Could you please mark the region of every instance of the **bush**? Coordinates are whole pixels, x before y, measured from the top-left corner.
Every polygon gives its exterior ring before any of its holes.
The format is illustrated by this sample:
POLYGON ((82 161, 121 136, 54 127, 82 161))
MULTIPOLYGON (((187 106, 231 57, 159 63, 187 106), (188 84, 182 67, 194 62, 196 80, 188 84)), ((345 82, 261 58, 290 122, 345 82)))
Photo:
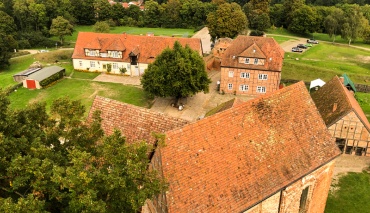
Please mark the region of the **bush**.
POLYGON ((251 30, 250 36, 263 36, 265 33, 262 31, 257 30, 253 30, 252 32, 251 30))
POLYGON ((65 71, 61 72, 60 72, 53 75, 45 79, 40 82, 40 86, 44 87, 64 77, 65 73, 65 71))
POLYGON ((19 48, 43 47, 54 47, 55 45, 55 41, 51 40, 46 37, 39 31, 35 31, 33 32, 23 32, 19 34, 18 43, 20 42, 20 45, 24 46, 19 48))

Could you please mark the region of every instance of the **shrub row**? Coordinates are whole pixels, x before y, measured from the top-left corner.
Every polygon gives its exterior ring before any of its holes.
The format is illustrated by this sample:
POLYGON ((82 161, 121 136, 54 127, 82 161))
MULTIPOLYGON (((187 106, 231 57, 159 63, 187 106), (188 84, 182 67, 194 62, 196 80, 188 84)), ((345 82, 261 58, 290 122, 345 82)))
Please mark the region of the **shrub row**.
POLYGON ((61 72, 59 72, 41 81, 40 84, 41 87, 44 87, 64 77, 65 75, 65 71, 61 72))

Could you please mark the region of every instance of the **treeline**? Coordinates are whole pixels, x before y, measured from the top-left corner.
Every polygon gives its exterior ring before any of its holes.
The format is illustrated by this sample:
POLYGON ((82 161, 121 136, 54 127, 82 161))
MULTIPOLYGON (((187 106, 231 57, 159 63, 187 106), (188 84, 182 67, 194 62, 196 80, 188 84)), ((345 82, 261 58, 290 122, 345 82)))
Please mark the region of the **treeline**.
MULTIPOLYGON (((152 0, 146 1, 144 10, 134 4, 125 9, 119 1, 112 4, 105 0, 0 0, 0 49, 6 52, 18 48, 29 48, 37 46, 53 47, 56 43, 47 39, 52 35, 57 35, 62 39, 64 35, 72 32, 69 26, 76 25, 92 25, 98 22, 105 22, 112 26, 160 27, 167 28, 190 28, 197 29, 206 25, 215 28, 237 28, 236 32, 240 32, 240 28, 247 28, 263 31, 273 26, 286 28, 292 32, 304 35, 315 32, 327 33, 331 36, 340 35, 350 43, 361 37, 366 42, 370 42, 370 31, 369 27, 370 13, 370 0, 279 0, 233 0, 229 2, 222 0, 203 1, 197 0, 152 0), (236 23, 224 23, 218 17, 223 17, 232 12, 236 13, 240 22, 236 23), (68 25, 68 29, 61 34, 60 29, 68 25), (53 30, 51 31, 53 20, 55 21, 53 30), (240 9, 244 15, 239 14, 240 9), (246 16, 246 20, 241 16, 246 16)), ((214 38, 224 35, 211 32, 214 38)))

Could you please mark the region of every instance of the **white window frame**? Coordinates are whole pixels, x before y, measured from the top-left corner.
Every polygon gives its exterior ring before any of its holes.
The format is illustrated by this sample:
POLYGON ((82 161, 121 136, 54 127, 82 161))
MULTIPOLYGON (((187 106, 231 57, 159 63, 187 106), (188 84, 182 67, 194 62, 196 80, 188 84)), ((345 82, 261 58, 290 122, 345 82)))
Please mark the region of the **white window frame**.
POLYGON ((240 91, 248 91, 249 89, 249 85, 240 85, 239 88, 240 91))
POLYGON ((228 77, 232 77, 230 78, 234 77, 234 71, 229 71, 228 73, 228 77))
POLYGON ((233 88, 233 84, 232 83, 228 83, 228 90, 232 90, 233 88))
POLYGON ((113 63, 112 66, 113 69, 118 69, 118 63, 113 63))
POLYGON ((245 60, 245 64, 249 64, 250 62, 250 58, 246 58, 245 60))
POLYGON ((240 78, 248 78, 249 80, 250 76, 250 73, 245 72, 241 72, 240 74, 240 78))
POLYGON ((118 51, 113 51, 112 54, 113 59, 114 58, 118 58, 118 51))
POLYGON ((90 67, 95 67, 95 61, 90 61, 90 67))
POLYGON ((95 54, 95 50, 89 50, 89 56, 97 56, 95 54))
POLYGON ((257 65, 258 63, 258 58, 255 58, 254 60, 254 64, 257 65))
POLYGON ((79 61, 79 66, 82 67, 83 66, 83 62, 81 61, 79 61))
POLYGON ((256 89, 257 93, 266 93, 266 87, 262 86, 257 86, 257 91, 256 89))
POLYGON ((130 70, 131 66, 128 62, 127 66, 127 70, 130 70))
POLYGON ((268 78, 268 74, 258 74, 258 79, 261 80, 267 80, 268 78))

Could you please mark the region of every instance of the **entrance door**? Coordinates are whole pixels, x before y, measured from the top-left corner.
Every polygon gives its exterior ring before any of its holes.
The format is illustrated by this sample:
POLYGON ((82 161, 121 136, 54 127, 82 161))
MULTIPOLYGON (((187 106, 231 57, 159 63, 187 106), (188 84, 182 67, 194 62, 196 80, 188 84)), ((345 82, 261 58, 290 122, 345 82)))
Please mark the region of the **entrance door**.
POLYGON ((36 85, 35 80, 26 80, 28 90, 29 89, 36 89, 36 85))

